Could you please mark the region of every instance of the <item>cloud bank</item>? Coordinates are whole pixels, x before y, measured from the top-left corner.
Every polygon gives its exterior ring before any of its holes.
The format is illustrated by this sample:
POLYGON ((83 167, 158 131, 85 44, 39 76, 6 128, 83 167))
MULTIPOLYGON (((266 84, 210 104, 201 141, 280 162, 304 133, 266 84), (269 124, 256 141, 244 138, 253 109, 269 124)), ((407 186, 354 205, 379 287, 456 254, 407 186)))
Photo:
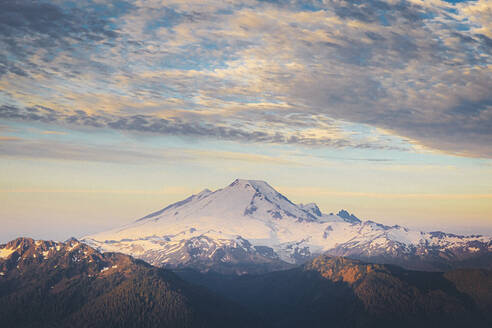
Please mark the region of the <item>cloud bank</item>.
POLYGON ((491 158, 492 153, 492 4, 488 1, 470 1, 454 4, 442 1, 342 1, 171 1, 59 2, 3 1, 0 5, 0 119, 5 120, 38 121, 56 124, 216 139, 248 142, 290 144, 321 147, 379 149, 410 149, 401 140, 410 140, 425 147, 466 156, 491 158), (368 133, 349 128, 351 124, 374 128, 368 133))

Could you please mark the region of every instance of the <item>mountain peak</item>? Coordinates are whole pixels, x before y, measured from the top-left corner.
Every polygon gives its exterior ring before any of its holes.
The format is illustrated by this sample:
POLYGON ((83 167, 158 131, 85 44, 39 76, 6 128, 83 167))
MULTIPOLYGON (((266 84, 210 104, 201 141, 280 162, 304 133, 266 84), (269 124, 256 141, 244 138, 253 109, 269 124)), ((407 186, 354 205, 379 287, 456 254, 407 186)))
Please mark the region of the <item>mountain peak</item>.
POLYGON ((213 193, 210 189, 206 188, 202 190, 202 191, 195 195, 192 195, 199 199, 200 198, 206 197, 207 196, 212 193, 213 193))
POLYGON ((347 222, 354 223, 361 223, 361 220, 358 218, 353 214, 348 214, 350 213, 343 209, 342 209, 336 214, 347 222))
POLYGON ((379 264, 370 264, 354 259, 337 256, 332 256, 324 254, 305 264, 304 269, 308 271, 315 271, 325 278, 334 281, 341 281, 352 284, 359 280, 364 278, 368 273, 377 270, 384 270, 386 266, 379 264))
POLYGON ((322 214, 317 204, 313 203, 309 203, 307 204, 299 204, 299 207, 306 211, 310 212, 310 213, 320 217, 322 216, 322 214))
POLYGON ((242 179, 236 179, 228 186, 231 187, 237 186, 242 187, 246 187, 250 186, 255 189, 269 189, 274 190, 274 188, 270 186, 267 182, 262 180, 242 179))
POLYGON ((27 248, 34 244, 35 242, 35 240, 31 238, 25 237, 19 237, 5 244, 5 248, 15 249, 18 248, 27 248))

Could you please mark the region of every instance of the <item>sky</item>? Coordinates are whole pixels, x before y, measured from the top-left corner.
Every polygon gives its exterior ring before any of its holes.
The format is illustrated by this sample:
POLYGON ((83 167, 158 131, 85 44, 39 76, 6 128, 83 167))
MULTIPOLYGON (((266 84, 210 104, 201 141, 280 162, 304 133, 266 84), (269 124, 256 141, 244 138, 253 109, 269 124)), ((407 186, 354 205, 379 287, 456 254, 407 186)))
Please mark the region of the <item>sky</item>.
POLYGON ((211 0, 60 1, 3 0, 0 5, 0 242, 20 236, 63 240, 109 229, 129 222, 206 188, 218 190, 238 178, 265 180, 295 203, 316 202, 324 213, 337 212, 343 207, 363 219, 431 231, 492 235, 492 1, 388 0, 259 1, 211 0))

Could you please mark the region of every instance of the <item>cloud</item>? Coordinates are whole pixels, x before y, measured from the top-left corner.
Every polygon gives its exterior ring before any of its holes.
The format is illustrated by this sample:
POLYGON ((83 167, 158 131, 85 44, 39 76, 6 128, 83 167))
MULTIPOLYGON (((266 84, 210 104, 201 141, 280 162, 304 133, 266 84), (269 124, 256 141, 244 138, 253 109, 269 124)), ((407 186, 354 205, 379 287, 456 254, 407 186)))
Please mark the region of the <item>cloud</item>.
POLYGON ((373 141, 359 141, 353 138, 336 135, 324 137, 311 134, 270 132, 263 130, 253 130, 241 125, 232 126, 198 122, 194 120, 187 121, 180 118, 171 118, 167 119, 149 115, 139 115, 119 116, 107 114, 90 115, 81 110, 67 113, 58 111, 45 107, 34 107, 20 108, 13 106, 0 106, 0 118, 10 120, 31 121, 80 126, 92 128, 108 128, 117 130, 150 133, 188 137, 201 137, 242 142, 253 142, 302 145, 309 146, 325 146, 337 148, 351 147, 365 149, 396 149, 405 150, 402 145, 401 149, 389 143, 373 141))
POLYGON ((68 133, 61 131, 45 130, 41 132, 42 134, 49 135, 65 135, 68 133))
POLYGON ((197 1, 170 0, 163 5, 161 1, 105 3, 80 2, 74 7, 63 2, 4 2, 0 11, 8 15, 0 19, 0 40, 4 46, 0 52, 0 93, 1 117, 6 120, 22 120, 128 131, 245 142, 289 144, 318 147, 410 150, 413 144, 463 156, 492 157, 492 55, 490 3, 482 1, 453 4, 441 1, 382 1, 197 1), (371 136, 346 127, 350 124, 373 128, 371 136), (380 129, 387 131, 391 136, 375 133, 380 129))
MULTIPOLYGON (((0 49, 0 76, 8 73, 24 77, 28 77, 35 73, 46 72, 48 68, 55 71, 62 72, 70 67, 49 67, 54 57, 64 52, 68 52, 76 56, 79 48, 87 47, 95 49, 97 45, 110 45, 112 41, 118 37, 118 32, 109 27, 110 22, 104 18, 104 9, 98 13, 74 6, 68 7, 62 7, 49 2, 17 1, 7 0, 0 3, 0 49)), ((77 70, 70 71, 64 74, 74 74, 77 70)))
POLYGON ((74 141, 46 139, 34 139, 9 136, 0 136, 0 157, 15 158, 48 159, 79 161, 135 164, 191 162, 195 163, 204 161, 219 162, 230 161, 252 163, 263 163, 279 165, 301 165, 299 161, 277 156, 272 156, 260 154, 228 151, 191 149, 193 148, 148 147, 138 144, 113 145, 91 144, 78 140, 74 141))
POLYGON ((4 142, 8 141, 6 142, 19 141, 23 139, 17 137, 11 136, 0 136, 0 142, 4 142))
POLYGON ((167 154, 163 151, 159 151, 155 153, 147 152, 143 150, 127 148, 123 149, 110 146, 95 145, 55 141, 51 140, 40 140, 17 138, 8 140, 0 138, 0 151, 3 157, 25 158, 38 159, 51 159, 81 161, 119 163, 135 164, 161 161, 173 161, 186 160, 188 156, 181 156, 178 154, 167 154))

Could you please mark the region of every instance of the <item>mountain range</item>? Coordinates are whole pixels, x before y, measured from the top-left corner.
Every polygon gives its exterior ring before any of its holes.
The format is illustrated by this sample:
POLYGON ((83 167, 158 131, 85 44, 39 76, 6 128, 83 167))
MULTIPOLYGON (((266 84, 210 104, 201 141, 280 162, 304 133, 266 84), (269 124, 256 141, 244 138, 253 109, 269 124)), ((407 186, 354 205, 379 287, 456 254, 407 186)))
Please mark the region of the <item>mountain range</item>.
POLYGON ((226 275, 213 272, 202 273, 188 269, 175 272, 189 282, 204 286, 225 297, 242 305, 257 316, 270 327, 401 327, 490 327, 492 323, 492 271, 483 269, 456 269, 445 273, 407 270, 393 265, 373 264, 351 259, 322 255, 297 268, 257 275, 226 275))
POLYGON ((0 245, 0 315, 2 327, 203 327, 339 327, 462 327, 466 326, 483 328, 492 326, 492 271, 483 269, 458 269, 444 273, 409 271, 393 265, 373 264, 341 257, 322 255, 296 268, 256 275, 226 275, 210 271, 204 273, 190 269, 183 269, 175 272, 155 267, 126 255, 115 253, 101 253, 92 247, 73 239, 63 243, 22 238, 0 245))
POLYGON ((316 204, 295 204, 265 182, 254 180, 236 180, 228 186, 215 191, 205 190, 116 229, 62 242, 18 238, 0 246, 0 325, 7 327, 35 328, 60 327, 199 327, 203 328, 214 327, 334 327, 338 328, 375 327, 492 327, 492 242, 490 236, 464 236, 440 232, 425 232, 363 220, 344 210, 324 215, 316 204))
POLYGON ((73 239, 66 242, 38 241, 28 238, 19 238, 0 246, 0 327, 11 327, 54 328, 79 327, 247 327, 257 324, 243 308, 201 287, 185 282, 172 272, 154 267, 140 260, 136 260, 127 255, 112 253, 100 253, 91 247, 73 239))
POLYGON ((492 268, 492 239, 486 236, 474 235, 465 236, 441 232, 424 232, 396 225, 390 226, 368 220, 364 221, 343 209, 337 213, 323 214, 316 204, 295 204, 264 181, 238 179, 224 188, 214 191, 207 189, 119 228, 83 237, 82 241, 102 251, 119 252, 131 255, 155 266, 170 268, 193 268, 203 272, 210 270, 223 273, 261 273, 286 269, 301 265, 321 254, 347 257, 375 263, 397 264, 408 269, 442 271, 463 267, 492 268))

